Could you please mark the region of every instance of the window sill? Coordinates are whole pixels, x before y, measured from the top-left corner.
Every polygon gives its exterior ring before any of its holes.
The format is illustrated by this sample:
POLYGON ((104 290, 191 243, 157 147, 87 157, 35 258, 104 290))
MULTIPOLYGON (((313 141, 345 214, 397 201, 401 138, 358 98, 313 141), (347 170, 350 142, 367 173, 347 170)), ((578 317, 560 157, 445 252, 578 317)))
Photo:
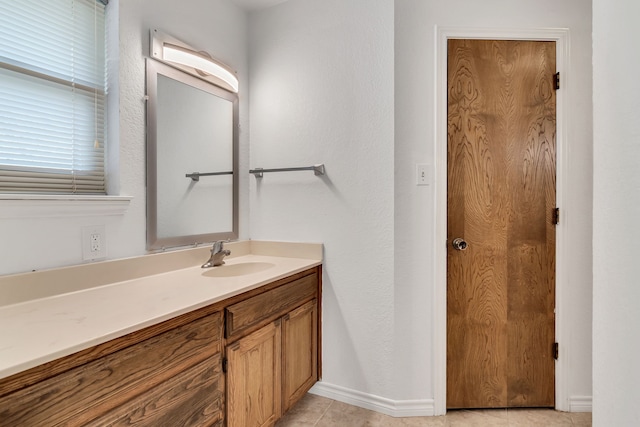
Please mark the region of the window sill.
POLYGON ((35 218, 99 216, 111 216, 124 215, 128 208, 132 197, 124 196, 103 196, 97 195, 93 196, 75 195, 41 195, 19 194, 0 194, 0 219, 19 218, 35 218))

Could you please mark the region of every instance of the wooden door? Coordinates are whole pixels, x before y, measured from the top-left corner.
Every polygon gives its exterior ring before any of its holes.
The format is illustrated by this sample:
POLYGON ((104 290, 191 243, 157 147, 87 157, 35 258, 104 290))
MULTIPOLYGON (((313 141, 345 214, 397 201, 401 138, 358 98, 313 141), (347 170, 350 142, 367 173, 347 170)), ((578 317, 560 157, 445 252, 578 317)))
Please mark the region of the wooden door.
POLYGON ((283 390, 283 411, 290 409, 311 387, 318 380, 317 365, 317 303, 315 299, 288 313, 282 320, 282 338, 283 344, 282 348, 283 390))
POLYGON ((554 225, 556 156, 555 140, 556 100, 553 79, 555 72, 555 42, 470 40, 448 40, 448 133, 447 380, 447 408, 554 407, 554 362, 552 351, 555 335, 555 229, 554 225), (465 250, 454 249, 453 240, 462 238, 467 245, 465 250))
POLYGON ((230 345, 227 350, 228 365, 227 376, 227 417, 228 427, 264 427, 273 426, 280 417, 282 413, 281 392, 281 321, 277 320, 230 345))

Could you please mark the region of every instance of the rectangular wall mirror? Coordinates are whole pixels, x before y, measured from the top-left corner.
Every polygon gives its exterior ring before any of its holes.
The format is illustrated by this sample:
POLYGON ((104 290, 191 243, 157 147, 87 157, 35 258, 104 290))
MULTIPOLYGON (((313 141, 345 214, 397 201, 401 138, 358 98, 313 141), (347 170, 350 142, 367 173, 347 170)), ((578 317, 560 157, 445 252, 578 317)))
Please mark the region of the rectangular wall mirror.
POLYGON ((147 74, 147 249, 152 250, 161 250, 172 247, 192 245, 224 239, 238 239, 238 95, 165 64, 148 58, 146 62, 147 74))

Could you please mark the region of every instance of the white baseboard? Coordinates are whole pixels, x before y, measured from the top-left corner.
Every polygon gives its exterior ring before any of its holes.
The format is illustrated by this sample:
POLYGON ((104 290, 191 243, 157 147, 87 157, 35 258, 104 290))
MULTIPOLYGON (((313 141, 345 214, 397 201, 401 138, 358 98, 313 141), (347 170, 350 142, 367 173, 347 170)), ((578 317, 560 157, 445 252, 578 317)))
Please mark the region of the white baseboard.
POLYGON ((569 412, 592 412, 592 396, 570 396, 569 399, 569 412))
MULTIPOLYGON (((393 400, 378 396, 369 394, 324 382, 318 382, 311 388, 310 393, 328 398, 348 404, 385 414, 394 417, 434 416, 435 412, 434 399, 410 400, 393 400)), ((592 396, 571 396, 569 399, 569 412, 592 412, 592 396)))
POLYGON ((395 417, 430 416, 435 416, 434 402, 433 399, 414 400, 403 400, 397 401, 373 395, 331 384, 324 382, 318 382, 311 388, 310 393, 329 398, 338 401, 395 417))

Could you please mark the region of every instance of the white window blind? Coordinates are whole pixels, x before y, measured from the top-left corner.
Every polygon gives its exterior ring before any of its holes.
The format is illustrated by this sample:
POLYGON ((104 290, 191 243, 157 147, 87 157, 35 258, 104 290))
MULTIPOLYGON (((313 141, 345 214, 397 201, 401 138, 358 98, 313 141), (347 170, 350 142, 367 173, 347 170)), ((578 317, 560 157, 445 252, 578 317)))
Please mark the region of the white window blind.
POLYGON ((0 0, 0 193, 104 193, 105 97, 105 5, 98 0, 0 0))

